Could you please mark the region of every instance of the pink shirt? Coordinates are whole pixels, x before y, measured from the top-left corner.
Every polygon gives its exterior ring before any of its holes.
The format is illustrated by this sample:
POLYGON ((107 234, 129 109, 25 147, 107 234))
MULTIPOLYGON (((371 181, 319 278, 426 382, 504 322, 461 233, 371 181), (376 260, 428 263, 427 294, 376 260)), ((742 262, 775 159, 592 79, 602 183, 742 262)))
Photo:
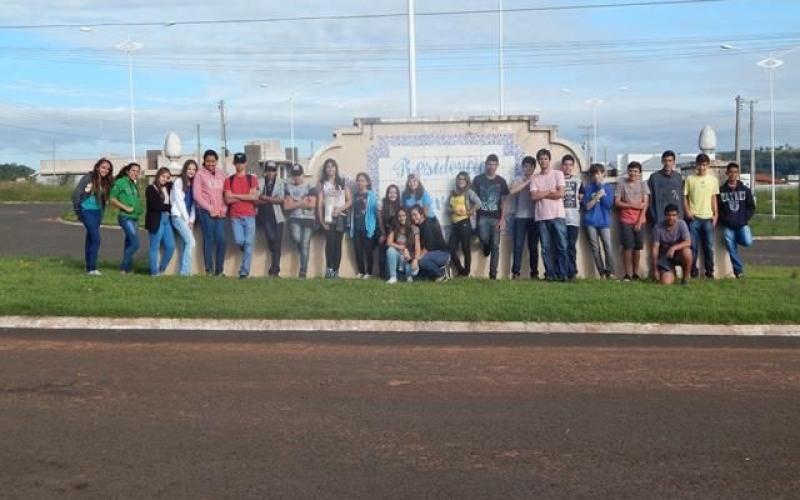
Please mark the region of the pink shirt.
POLYGON ((193 183, 193 197, 198 207, 209 212, 218 211, 221 217, 225 216, 227 212, 227 207, 224 202, 223 193, 224 184, 227 177, 223 169, 218 166, 213 174, 203 166, 198 170, 193 183))
MULTIPOLYGON (((535 207, 534 212, 534 217, 536 221, 543 221, 566 217, 563 198, 558 200, 546 199, 542 199, 534 202, 535 207)), ((564 176, 561 171, 550 168, 547 173, 540 173, 533 176, 530 186, 530 191, 546 191, 555 190, 566 185, 564 176)))

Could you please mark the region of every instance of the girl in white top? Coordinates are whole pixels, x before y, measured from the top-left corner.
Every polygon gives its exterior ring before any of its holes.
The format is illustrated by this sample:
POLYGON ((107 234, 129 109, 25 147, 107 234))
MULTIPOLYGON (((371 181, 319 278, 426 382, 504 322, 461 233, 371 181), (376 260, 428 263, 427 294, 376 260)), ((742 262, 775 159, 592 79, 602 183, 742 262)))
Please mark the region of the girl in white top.
POLYGON ((198 169, 197 163, 190 159, 185 162, 178 178, 174 181, 172 191, 171 219, 172 225, 178 234, 182 242, 180 256, 179 275, 184 276, 191 275, 191 259, 195 245, 193 230, 195 219, 195 206, 192 189, 194 178, 198 169))
POLYGON ((338 164, 332 159, 327 159, 323 166, 318 191, 317 215, 325 232, 326 278, 338 278, 341 257, 342 238, 347 227, 348 216, 347 211, 352 203, 350 191, 347 187, 344 179, 340 176, 338 164))

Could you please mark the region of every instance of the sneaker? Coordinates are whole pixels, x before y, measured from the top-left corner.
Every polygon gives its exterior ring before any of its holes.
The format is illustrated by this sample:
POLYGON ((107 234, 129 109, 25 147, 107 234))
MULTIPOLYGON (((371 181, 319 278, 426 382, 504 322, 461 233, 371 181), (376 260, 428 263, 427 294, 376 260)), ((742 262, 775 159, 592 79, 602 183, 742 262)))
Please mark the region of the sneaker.
POLYGON ((95 276, 99 276, 103 274, 98 270, 87 271, 87 275, 95 276))
POLYGON ((496 280, 497 278, 496 274, 490 274, 489 277, 490 280, 496 280))
POLYGON ((689 283, 687 279, 683 278, 680 283, 683 286, 689 285, 687 284, 689 283))
POLYGON ((536 281, 540 280, 540 277, 538 273, 534 272, 530 273, 530 279, 532 280, 536 280, 536 281))
POLYGON ((691 278, 697 278, 699 274, 699 271, 695 269, 692 269, 690 273, 691 278))
POLYGON ((633 274, 631 278, 633 282, 634 281, 640 281, 641 279, 639 275, 637 274, 633 274))
POLYGON ((246 279, 250 276, 247 274, 240 274, 239 277, 241 279, 246 279))
POLYGON ((333 270, 331 268, 327 268, 325 272, 325 278, 327 279, 331 278, 333 274, 333 270))
POLYGON ((517 273, 513 273, 511 277, 512 280, 518 280, 520 279, 520 275, 517 273))
POLYGON ((355 275, 355 279, 362 279, 364 275, 360 273, 355 275))
POLYGON ((438 277, 435 281, 437 283, 441 283, 445 282, 449 280, 449 278, 446 272, 445 273, 438 277))
POLYGON ((712 273, 706 273, 705 275, 705 279, 710 280, 714 280, 715 278, 714 274, 712 273))
POLYGON ((307 275, 305 274, 299 274, 298 278, 301 279, 306 279, 307 277, 307 275))
POLYGON ((626 274, 622 279, 621 281, 625 282, 629 282, 631 281, 631 277, 630 276, 626 274))
POLYGON ((364 274, 361 279, 366 280, 367 280, 371 279, 371 275, 369 274, 364 274))
POLYGON ((609 273, 605 275, 608 280, 617 280, 617 279, 616 275, 612 273, 609 273))
POLYGON ((744 277, 743 273, 735 273, 734 275, 735 279, 740 280, 738 279, 743 279, 744 277))
POLYGON ((386 283, 390 285, 394 284, 398 282, 398 280, 396 277, 392 277, 387 280, 386 283))
POLYGON ((412 282, 414 281, 413 277, 410 276, 406 278, 407 283, 408 282, 412 282))

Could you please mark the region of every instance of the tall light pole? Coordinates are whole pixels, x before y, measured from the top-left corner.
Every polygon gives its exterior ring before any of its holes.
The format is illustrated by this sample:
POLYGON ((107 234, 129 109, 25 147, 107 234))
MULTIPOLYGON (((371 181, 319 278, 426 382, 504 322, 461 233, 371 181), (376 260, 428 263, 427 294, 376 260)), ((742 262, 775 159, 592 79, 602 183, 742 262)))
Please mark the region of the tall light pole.
POLYGON ((410 113, 411 117, 417 117, 417 100, 416 77, 416 42, 415 23, 414 0, 408 0, 408 35, 409 39, 408 43, 409 61, 409 97, 410 113))
MULTIPOLYGON (((592 144, 590 162, 597 162, 598 154, 598 124, 597 111, 600 106, 606 102, 603 98, 591 98, 584 100, 584 103, 591 107, 593 116, 592 129, 592 144)), ((628 90, 628 86, 623 86, 618 89, 619 92, 628 90)), ((569 93, 572 91, 567 88, 563 88, 560 90, 564 93, 569 93)))
MULTIPOLYGON (((118 50, 127 53, 129 80, 129 97, 131 146, 131 161, 136 163, 136 146, 135 123, 134 89, 133 80, 133 53, 141 49, 145 44, 135 41, 129 35, 125 40, 119 41, 113 46, 118 50)), ((171 21, 150 30, 142 35, 138 38, 143 38, 148 34, 161 27, 167 27, 174 26, 177 22, 171 21)), ((79 27, 80 31, 86 33, 92 32, 91 27, 79 27)), ((111 38, 105 35, 99 35, 105 38, 111 38)))
MULTIPOLYGON (((290 129, 290 140, 291 146, 292 164, 296 164, 295 132, 295 122, 294 105, 295 97, 298 91, 292 88, 289 92, 290 129)), ((316 80, 306 87, 306 88, 322 86, 323 80, 316 80)), ((268 83, 262 83, 259 85, 263 88, 267 88, 271 85, 268 83)))
POLYGON ((503 8, 503 0, 498 0, 499 2, 498 10, 499 26, 499 102, 500 114, 501 116, 505 115, 505 101, 504 78, 504 31, 503 8))
MULTIPOLYGON (((800 46, 787 50, 774 57, 771 51, 769 55, 765 55, 743 49, 731 44, 720 44, 721 49, 739 51, 758 55, 764 58, 755 63, 760 67, 766 70, 768 74, 769 85, 770 119, 770 154, 771 176, 771 208, 772 218, 776 219, 776 185, 775 162, 774 112, 774 72, 785 63, 778 58, 786 55, 796 50, 800 49, 800 46)), ((752 183, 755 189, 755 178, 752 183)))

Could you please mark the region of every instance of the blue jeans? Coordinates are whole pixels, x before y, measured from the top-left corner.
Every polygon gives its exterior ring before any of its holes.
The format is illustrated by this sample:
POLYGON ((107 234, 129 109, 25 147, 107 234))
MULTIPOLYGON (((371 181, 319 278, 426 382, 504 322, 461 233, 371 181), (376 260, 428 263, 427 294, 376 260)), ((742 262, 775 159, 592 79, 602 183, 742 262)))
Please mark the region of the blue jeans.
POLYGON ((449 252, 436 250, 428 252, 418 261, 420 276, 427 276, 434 279, 438 278, 444 275, 446 270, 442 269, 450 263, 450 256, 449 252))
POLYGON ((698 247, 702 246, 704 261, 704 271, 706 276, 714 276, 714 230, 711 219, 700 219, 696 217, 688 222, 691 238, 692 263, 691 274, 695 278, 699 273, 697 265, 699 251, 698 247))
POLYGON ((175 249, 175 242, 169 212, 162 212, 158 229, 155 233, 150 233, 149 242, 150 275, 156 275, 164 273, 169 264, 175 249), (160 246, 164 247, 160 262, 158 261, 160 246))
POLYGON ((538 221, 537 222, 541 247, 542 258, 545 268, 545 279, 550 280, 565 280, 567 276, 566 259, 567 261, 567 231, 565 219, 560 218, 550 220, 538 221))
POLYGON ((103 212, 100 210, 87 210, 81 209, 79 213, 79 218, 86 228, 85 249, 85 263, 87 272, 97 270, 97 263, 101 238, 100 229, 103 212))
POLYGON ((412 276, 411 267, 409 263, 405 261, 402 253, 393 247, 387 247, 386 253, 387 271, 390 278, 397 278, 398 272, 401 270, 406 277, 412 276))
POLYGON ((193 232, 189 227, 187 222, 179 217, 174 216, 170 219, 172 220, 172 225, 182 241, 182 246, 180 254, 179 275, 183 276, 187 276, 191 274, 191 259, 194 248, 196 244, 193 232))
POLYGON ((577 273, 577 242, 580 232, 580 226, 566 225, 567 235, 567 252, 566 273, 567 279, 572 279, 576 277, 577 273))
POLYGON ((212 218, 209 212, 198 208, 196 211, 199 219, 203 234, 205 272, 209 274, 213 273, 218 276, 223 273, 226 248, 225 218, 212 218))
POLYGON ((478 216, 478 236, 482 244, 490 248, 490 258, 489 275, 493 278, 497 276, 497 269, 499 257, 500 235, 500 231, 497 227, 500 219, 484 216, 478 216))
POLYGON ((724 237, 726 246, 729 253, 732 266, 736 277, 744 274, 744 268, 738 250, 738 245, 749 247, 753 244, 753 238, 749 226, 745 225, 737 229, 724 228, 724 237))
POLYGON ((231 226, 235 244, 240 247, 243 253, 242 260, 239 271, 239 276, 249 276, 255 237, 255 216, 249 217, 231 218, 231 226))
POLYGON ((308 225, 290 220, 289 225, 289 233, 292 240, 297 246, 299 251, 300 259, 299 276, 302 278, 306 278, 310 253, 310 246, 313 228, 310 224, 308 225))
POLYGON ((134 219, 118 216, 118 223, 124 232, 125 236, 125 241, 124 245, 123 258, 120 266, 120 270, 126 272, 131 272, 132 268, 133 256, 138 249, 140 245, 138 233, 138 219, 134 219))
POLYGON ((518 276, 521 270, 523 249, 527 240, 529 256, 530 273, 531 277, 538 276, 538 263, 539 259, 538 254, 539 236, 538 229, 533 218, 516 218, 514 222, 514 249, 512 269, 512 275, 518 276))
POLYGON ((614 251, 611 239, 611 232, 610 228, 600 228, 593 226, 586 226, 586 231, 592 254, 596 268, 600 276, 606 276, 613 275, 615 271, 614 251), (602 244, 605 263, 600 251, 600 244, 602 244))

